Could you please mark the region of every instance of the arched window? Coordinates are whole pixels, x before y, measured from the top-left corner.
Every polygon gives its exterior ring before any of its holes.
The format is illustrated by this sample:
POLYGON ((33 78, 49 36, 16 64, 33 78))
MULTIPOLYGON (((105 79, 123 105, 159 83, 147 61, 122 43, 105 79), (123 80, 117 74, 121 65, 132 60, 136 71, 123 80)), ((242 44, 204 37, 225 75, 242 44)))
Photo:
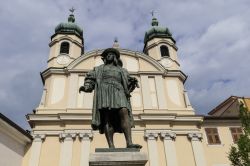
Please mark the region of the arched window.
POLYGON ((169 52, 168 47, 163 45, 163 46, 160 47, 161 55, 163 57, 167 56, 168 58, 169 56, 169 52))
POLYGON ((68 54, 69 54, 69 43, 67 42, 62 42, 60 48, 60 55, 61 53, 68 54))

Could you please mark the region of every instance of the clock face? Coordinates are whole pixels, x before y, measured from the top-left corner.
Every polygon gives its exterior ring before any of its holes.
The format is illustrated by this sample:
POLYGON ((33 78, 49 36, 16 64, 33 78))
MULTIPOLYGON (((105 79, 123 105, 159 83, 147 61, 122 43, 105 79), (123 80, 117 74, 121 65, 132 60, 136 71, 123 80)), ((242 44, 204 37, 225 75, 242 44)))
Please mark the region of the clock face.
POLYGON ((59 55, 57 58, 57 63, 63 65, 68 64, 70 60, 69 56, 65 55, 59 55))
POLYGON ((171 67, 173 63, 172 60, 168 59, 163 59, 160 61, 163 66, 167 68, 171 67))

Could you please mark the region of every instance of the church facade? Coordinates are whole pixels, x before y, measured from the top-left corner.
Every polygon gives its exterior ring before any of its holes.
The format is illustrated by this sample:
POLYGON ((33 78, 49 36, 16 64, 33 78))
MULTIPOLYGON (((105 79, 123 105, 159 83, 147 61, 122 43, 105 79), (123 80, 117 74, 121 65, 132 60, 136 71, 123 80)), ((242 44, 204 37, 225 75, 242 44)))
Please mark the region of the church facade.
MULTIPOLYGON (((144 42, 144 47, 142 52, 134 51, 120 48, 117 40, 113 46, 120 52, 123 63, 123 67, 127 69, 132 76, 138 79, 140 88, 136 88, 132 93, 131 102, 135 124, 135 128, 132 129, 132 135, 134 143, 143 145, 141 152, 145 152, 148 156, 147 166, 230 166, 227 156, 230 147, 234 142, 230 128, 235 128, 240 129, 240 122, 238 118, 208 117, 201 115, 196 115, 192 106, 189 100, 187 92, 184 87, 187 77, 181 69, 178 58, 176 42, 168 28, 159 26, 157 18, 152 18, 152 27, 145 33, 144 42)), ((47 69, 41 73, 42 80, 44 84, 44 88, 40 103, 35 112, 27 115, 27 119, 32 129, 33 142, 27 147, 27 151, 23 159, 23 166, 85 166, 89 165, 89 155, 95 152, 95 148, 107 148, 108 146, 104 135, 91 129, 93 93, 79 93, 79 87, 83 85, 87 72, 102 63, 101 55, 104 49, 97 49, 87 52, 84 51, 84 40, 83 31, 75 22, 74 14, 70 14, 68 18, 68 22, 60 23, 55 29, 55 34, 51 36, 50 49, 47 69)), ((126 147, 124 136, 121 134, 115 134, 114 141, 116 147, 126 147)))

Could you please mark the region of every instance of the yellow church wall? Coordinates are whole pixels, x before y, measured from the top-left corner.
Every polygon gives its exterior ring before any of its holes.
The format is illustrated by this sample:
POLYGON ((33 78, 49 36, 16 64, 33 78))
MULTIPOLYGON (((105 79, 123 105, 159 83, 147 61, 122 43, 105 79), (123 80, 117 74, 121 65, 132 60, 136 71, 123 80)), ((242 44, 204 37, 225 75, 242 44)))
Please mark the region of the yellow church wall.
POLYGON ((74 130, 83 129, 91 129, 91 122, 89 121, 75 121, 68 123, 65 125, 65 129, 76 129, 74 130))
MULTIPOLYGON (((48 62, 52 63, 50 62, 51 60, 51 58, 55 57, 55 53, 57 49, 56 46, 57 45, 55 45, 51 47, 50 50, 49 57, 48 58, 48 62)), ((48 65, 49 65, 49 64, 48 63, 48 65)))
POLYGON ((170 124, 171 123, 166 121, 164 122, 155 120, 155 121, 146 122, 145 125, 147 129, 167 129, 171 128, 170 124))
POLYGON ((94 65, 95 67, 95 60, 93 56, 92 56, 88 58, 78 64, 75 68, 75 69, 86 70, 92 70, 93 68, 94 65))
POLYGON ((186 135, 178 135, 176 138, 175 142, 177 157, 178 165, 181 166, 195 166, 194 156, 193 155, 192 146, 186 135))
POLYGON ((148 51, 148 55, 149 55, 155 59, 160 59, 160 57, 158 53, 157 49, 151 49, 149 50, 148 51))
POLYGON ((94 133, 93 138, 91 142, 90 152, 93 153, 95 152, 95 148, 104 148, 108 147, 108 145, 104 134, 99 134, 95 132, 94 133))
POLYGON ((171 123, 173 129, 180 130, 187 130, 185 131, 192 130, 199 130, 198 126, 193 122, 175 122, 171 123))
POLYGON ((56 130, 60 130, 64 129, 64 125, 65 126, 63 123, 59 122, 50 122, 46 121, 48 122, 36 122, 36 123, 33 128, 33 131, 39 131, 43 130, 45 131, 56 130))
POLYGON ((47 77, 44 85, 44 89, 46 89, 46 93, 45 97, 44 106, 45 108, 49 103, 49 94, 51 82, 52 78, 50 77, 48 77, 48 79, 47 77))
POLYGON ((184 99, 184 93, 183 84, 178 78, 170 77, 164 79, 165 81, 165 90, 166 98, 168 109, 181 108, 185 108, 186 106, 184 99))
POLYGON ((47 136, 42 144, 41 152, 39 162, 39 166, 59 165, 60 154, 61 148, 61 142, 60 144, 58 136, 47 136))
POLYGON ((146 61, 142 59, 139 59, 139 71, 145 71, 156 72, 159 70, 150 64, 149 66, 149 63, 146 61))
POLYGON ((67 76, 63 75, 57 75, 53 74, 52 76, 51 74, 51 80, 49 85, 48 98, 48 102, 47 106, 51 108, 66 108, 67 106, 67 99, 68 93, 67 89, 69 88, 68 85, 68 80, 67 76))

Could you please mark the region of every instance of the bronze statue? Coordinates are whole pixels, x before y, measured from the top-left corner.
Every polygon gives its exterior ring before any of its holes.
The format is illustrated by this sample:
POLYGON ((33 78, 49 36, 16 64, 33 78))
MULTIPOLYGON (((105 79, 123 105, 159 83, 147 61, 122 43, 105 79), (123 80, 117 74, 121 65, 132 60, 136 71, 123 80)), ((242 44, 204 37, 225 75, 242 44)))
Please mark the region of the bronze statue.
POLYGON ((84 86, 80 86, 79 92, 83 91, 89 93, 95 90, 94 96, 92 118, 92 125, 93 130, 99 130, 100 134, 105 134, 109 147, 114 149, 113 136, 115 132, 124 133, 126 141, 127 148, 140 148, 143 146, 136 144, 132 143, 131 133, 131 129, 134 125, 130 100, 131 95, 129 94, 138 86, 137 79, 133 77, 130 77, 128 71, 124 68, 122 68, 122 62, 120 59, 120 52, 116 49, 112 48, 108 48, 101 54, 104 64, 96 67, 91 71, 87 75, 85 79, 84 86))

